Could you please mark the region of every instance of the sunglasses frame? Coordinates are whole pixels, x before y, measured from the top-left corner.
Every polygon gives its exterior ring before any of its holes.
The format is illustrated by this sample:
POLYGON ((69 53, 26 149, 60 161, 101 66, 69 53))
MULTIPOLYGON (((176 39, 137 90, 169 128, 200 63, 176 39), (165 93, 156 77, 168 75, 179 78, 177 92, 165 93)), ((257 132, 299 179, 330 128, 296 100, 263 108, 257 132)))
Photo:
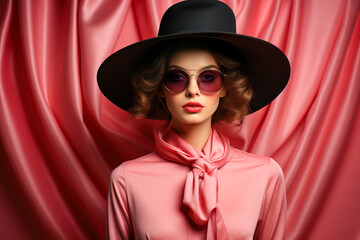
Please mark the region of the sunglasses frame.
POLYGON ((196 69, 185 69, 177 68, 173 68, 168 70, 163 74, 160 75, 163 77, 170 71, 177 70, 183 73, 185 73, 188 79, 188 81, 187 85, 183 91, 177 92, 170 90, 166 85, 164 81, 164 79, 162 79, 162 82, 166 89, 171 92, 174 93, 180 93, 184 91, 188 88, 190 81, 191 76, 196 76, 196 81, 199 89, 202 93, 209 94, 213 94, 219 91, 223 88, 225 77, 228 76, 220 71, 221 70, 211 68, 209 69, 203 69, 197 74, 190 74, 186 71, 200 71, 196 69), (221 88, 214 92, 207 92, 203 90, 202 89, 199 84, 199 76, 204 72, 209 70, 219 72, 222 77, 221 76, 222 81, 222 85, 221 88))

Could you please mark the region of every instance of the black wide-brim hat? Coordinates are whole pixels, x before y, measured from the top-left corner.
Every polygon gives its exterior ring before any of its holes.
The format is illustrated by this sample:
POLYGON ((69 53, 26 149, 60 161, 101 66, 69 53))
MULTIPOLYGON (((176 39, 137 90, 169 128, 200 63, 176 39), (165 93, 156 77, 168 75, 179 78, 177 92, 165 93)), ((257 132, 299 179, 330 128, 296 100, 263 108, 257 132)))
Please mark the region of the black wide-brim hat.
POLYGON ((257 111, 270 103, 280 94, 287 84, 290 76, 290 65, 286 56, 282 51, 272 44, 266 41, 256 38, 240 34, 236 34, 236 20, 233 12, 229 6, 217 0, 189 0, 175 4, 168 9, 163 16, 160 25, 158 36, 153 38, 138 42, 121 49, 109 56, 100 66, 97 76, 99 88, 106 98, 125 111, 134 106, 134 91, 131 83, 131 79, 139 64, 145 58, 150 58, 149 53, 160 46, 163 46, 172 41, 181 41, 187 39, 200 39, 219 42, 232 47, 234 55, 238 54, 246 62, 247 72, 253 91, 253 96, 249 104, 250 113, 257 111))

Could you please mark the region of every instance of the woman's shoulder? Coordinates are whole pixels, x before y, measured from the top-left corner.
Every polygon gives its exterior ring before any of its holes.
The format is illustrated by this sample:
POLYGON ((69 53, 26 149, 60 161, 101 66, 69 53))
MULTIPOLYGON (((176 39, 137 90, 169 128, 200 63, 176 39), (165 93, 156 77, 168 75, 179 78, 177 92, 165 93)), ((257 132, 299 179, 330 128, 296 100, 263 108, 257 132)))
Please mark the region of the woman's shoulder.
POLYGON ((233 160, 237 161, 246 160, 254 161, 265 162, 269 161, 271 158, 267 156, 260 155, 248 152, 235 148, 233 148, 233 154, 232 156, 233 160))
POLYGON ((280 166, 273 158, 266 156, 256 154, 247 152, 234 148, 233 154, 232 156, 231 163, 237 165, 245 165, 248 167, 257 168, 261 168, 269 172, 270 176, 283 176, 283 172, 281 167, 280 166))
POLYGON ((151 164, 156 163, 154 162, 158 162, 162 159, 154 152, 142 156, 134 159, 124 161, 117 167, 112 171, 112 173, 116 173, 119 172, 124 171, 124 168, 128 169, 129 168, 133 168, 144 167, 144 165, 151 164))
POLYGON ((135 159, 129 160, 123 162, 111 172, 112 177, 131 176, 150 176, 150 175, 154 176, 157 174, 165 171, 169 173, 182 170, 188 166, 178 164, 164 159, 159 156, 156 152, 153 152, 148 154, 141 157, 135 159))

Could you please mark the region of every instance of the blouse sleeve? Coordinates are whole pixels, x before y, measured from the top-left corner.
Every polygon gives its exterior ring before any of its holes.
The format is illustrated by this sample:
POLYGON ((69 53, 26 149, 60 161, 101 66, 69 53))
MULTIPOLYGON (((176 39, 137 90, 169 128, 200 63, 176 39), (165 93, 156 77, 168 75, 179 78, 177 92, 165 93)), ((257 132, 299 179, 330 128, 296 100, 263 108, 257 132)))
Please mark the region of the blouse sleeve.
POLYGON ((123 164, 114 170, 111 174, 108 194, 107 205, 107 239, 133 239, 132 227, 131 222, 126 190, 126 184, 123 164))
POLYGON ((286 225, 286 213, 287 209, 286 196, 285 183, 283 173, 281 168, 275 161, 271 159, 270 164, 268 182, 267 187, 263 201, 260 215, 258 224, 255 235, 255 239, 267 239, 276 240, 285 239, 286 225))

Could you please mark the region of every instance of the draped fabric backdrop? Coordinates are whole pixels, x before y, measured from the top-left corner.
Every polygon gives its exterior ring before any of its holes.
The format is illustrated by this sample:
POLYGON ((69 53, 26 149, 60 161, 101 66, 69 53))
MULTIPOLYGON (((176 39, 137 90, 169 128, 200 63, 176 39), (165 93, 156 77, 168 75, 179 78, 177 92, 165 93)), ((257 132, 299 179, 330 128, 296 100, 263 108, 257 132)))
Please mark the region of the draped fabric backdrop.
MULTIPOLYGON (((101 95, 96 82, 97 69, 103 60, 115 50, 140 40, 156 36, 161 15, 176 0, 76 0, 72 1, 48 0, 29 1, 1 0, 0 5, 1 30, 0 35, 0 135, 1 139, 0 192, 0 239, 104 239, 106 223, 106 196, 110 172, 122 162, 154 151, 153 128, 162 126, 163 122, 150 120, 132 120, 127 113, 117 108, 101 95)), ((286 181, 288 205, 287 239, 360 239, 360 13, 360 0, 226 0, 237 17, 237 32, 265 39, 276 45, 286 53, 293 67, 290 82, 284 92, 269 106, 247 117, 241 128, 221 127, 234 146, 255 153, 273 157, 283 168, 286 181)))

